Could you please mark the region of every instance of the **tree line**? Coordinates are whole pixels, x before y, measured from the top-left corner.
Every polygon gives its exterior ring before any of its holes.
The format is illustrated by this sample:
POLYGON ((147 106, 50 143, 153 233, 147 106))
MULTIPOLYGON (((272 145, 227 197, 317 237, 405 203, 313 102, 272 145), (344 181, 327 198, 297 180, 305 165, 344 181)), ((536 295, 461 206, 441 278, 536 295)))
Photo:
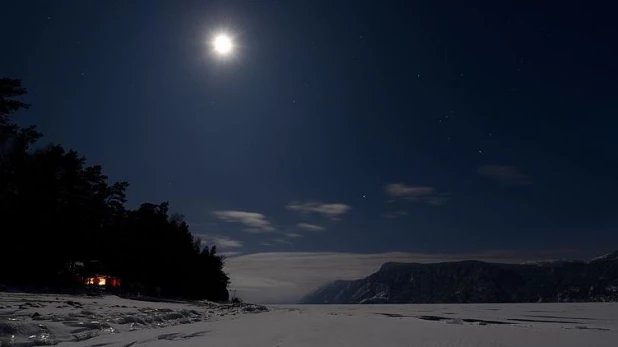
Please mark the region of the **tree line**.
POLYGON ((87 165, 86 159, 75 151, 56 144, 38 148, 34 146, 42 136, 35 126, 21 127, 11 119, 17 112, 30 107, 18 99, 27 93, 19 79, 1 78, 0 83, 0 283, 11 286, 57 289, 65 289, 81 285, 75 282, 75 274, 80 271, 101 272, 121 278, 124 291, 179 297, 206 299, 220 301, 228 299, 229 278, 223 271, 224 258, 216 253, 216 246, 202 248, 201 241, 190 233, 189 227, 181 216, 170 214, 168 203, 145 203, 135 210, 125 207, 128 182, 109 182, 100 165, 87 165))

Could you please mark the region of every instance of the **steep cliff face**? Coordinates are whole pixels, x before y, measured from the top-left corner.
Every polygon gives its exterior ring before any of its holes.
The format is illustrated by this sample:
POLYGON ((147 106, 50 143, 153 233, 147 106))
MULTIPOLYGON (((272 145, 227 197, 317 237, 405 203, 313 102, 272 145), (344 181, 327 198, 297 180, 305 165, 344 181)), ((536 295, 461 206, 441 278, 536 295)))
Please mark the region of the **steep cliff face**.
POLYGON ((363 279, 352 281, 338 281, 331 283, 304 297, 300 303, 315 304, 423 303, 544 302, 599 301, 618 301, 618 251, 602 257, 596 258, 588 262, 579 261, 567 262, 548 262, 529 264, 504 264, 473 261, 427 264, 405 263, 386 263, 375 273, 363 279))

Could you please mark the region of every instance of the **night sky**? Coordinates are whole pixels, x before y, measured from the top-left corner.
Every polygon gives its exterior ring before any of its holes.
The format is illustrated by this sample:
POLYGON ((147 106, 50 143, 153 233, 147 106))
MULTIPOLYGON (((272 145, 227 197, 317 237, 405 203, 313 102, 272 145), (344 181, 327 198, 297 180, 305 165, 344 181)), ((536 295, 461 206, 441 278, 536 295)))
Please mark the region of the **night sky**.
POLYGON ((172 211, 184 214, 193 232, 232 256, 228 261, 232 270, 249 257, 270 256, 298 261, 297 256, 384 254, 398 253, 511 257, 515 259, 581 257, 605 253, 618 248, 618 55, 616 10, 591 4, 495 1, 473 6, 471 2, 346 1, 143 1, 3 1, 0 22, 3 37, 0 76, 23 79, 31 109, 18 115, 20 124, 37 124, 45 136, 40 144, 59 143, 79 151, 92 164, 101 164, 111 180, 129 180, 129 205, 135 207, 144 202, 170 201, 172 211), (210 41, 219 32, 229 33, 236 47, 228 58, 216 57, 210 41))

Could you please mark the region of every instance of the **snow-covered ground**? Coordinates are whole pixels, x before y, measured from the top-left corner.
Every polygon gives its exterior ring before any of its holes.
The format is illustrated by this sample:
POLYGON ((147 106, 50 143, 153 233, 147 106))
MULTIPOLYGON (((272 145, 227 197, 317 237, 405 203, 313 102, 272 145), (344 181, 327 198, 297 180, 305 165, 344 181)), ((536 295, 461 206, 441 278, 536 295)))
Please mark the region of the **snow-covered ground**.
POLYGON ((0 345, 36 345, 58 343, 63 346, 172 346, 266 346, 270 347, 347 346, 416 346, 420 347, 501 346, 549 347, 588 346, 618 346, 618 303, 563 304, 479 304, 457 305, 351 305, 335 306, 319 305, 291 306, 275 305, 266 310, 262 307, 250 305, 238 306, 207 303, 170 303, 127 300, 112 296, 100 297, 86 297, 0 293, 0 345))
MULTIPOLYGON (((250 313, 257 313, 267 311, 265 306, 244 304, 240 305, 220 304, 209 302, 159 302, 123 299, 116 296, 75 296, 50 294, 0 293, 0 347, 11 346, 55 345, 60 343, 75 346, 82 345, 86 346, 99 345, 103 346, 107 342, 94 342, 102 339, 113 337, 117 344, 124 346, 131 342, 144 343, 150 337, 149 331, 156 331, 154 340, 178 340, 180 336, 165 335, 165 328, 208 322, 250 313), (126 338, 135 340, 125 342, 126 338)), ((199 336, 200 332, 194 332, 194 337, 199 336)))

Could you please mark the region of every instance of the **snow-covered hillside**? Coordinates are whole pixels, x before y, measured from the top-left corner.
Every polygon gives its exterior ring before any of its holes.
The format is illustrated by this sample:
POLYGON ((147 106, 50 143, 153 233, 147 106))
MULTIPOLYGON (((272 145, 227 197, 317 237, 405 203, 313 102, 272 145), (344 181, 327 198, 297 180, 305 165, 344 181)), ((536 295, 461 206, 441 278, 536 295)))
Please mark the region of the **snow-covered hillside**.
POLYGON ((209 303, 170 303, 127 300, 111 296, 103 297, 83 297, 0 293, 0 339, 3 345, 39 345, 56 343, 69 347, 92 347, 167 346, 189 347, 198 346, 305 347, 354 346, 477 347, 537 346, 544 347, 594 346, 598 347, 615 346, 618 339, 618 303, 502 304, 368 305, 320 305, 270 306, 268 312, 261 306, 246 305, 242 306, 220 305, 209 303))

